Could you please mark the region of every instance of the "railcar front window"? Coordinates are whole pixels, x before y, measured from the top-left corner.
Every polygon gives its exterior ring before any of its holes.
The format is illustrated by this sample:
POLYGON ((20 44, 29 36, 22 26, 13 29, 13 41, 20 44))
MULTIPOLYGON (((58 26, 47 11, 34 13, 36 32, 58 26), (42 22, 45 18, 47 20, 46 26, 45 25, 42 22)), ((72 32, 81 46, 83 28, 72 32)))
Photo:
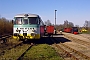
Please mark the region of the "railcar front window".
POLYGON ((38 22, 37 17, 29 17, 29 24, 38 24, 38 22))
POLYGON ((23 22, 23 24, 28 24, 28 19, 24 19, 23 22))
POLYGON ((22 18, 16 18, 15 24, 22 24, 22 18))
POLYGON ((78 29, 76 28, 73 29, 74 32, 78 32, 78 29))

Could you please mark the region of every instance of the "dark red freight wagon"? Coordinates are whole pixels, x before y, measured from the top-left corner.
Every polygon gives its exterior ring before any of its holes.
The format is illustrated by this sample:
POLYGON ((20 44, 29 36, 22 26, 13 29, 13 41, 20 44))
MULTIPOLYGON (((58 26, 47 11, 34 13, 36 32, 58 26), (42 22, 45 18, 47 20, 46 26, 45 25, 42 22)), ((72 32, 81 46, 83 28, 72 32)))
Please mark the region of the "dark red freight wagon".
POLYGON ((78 29, 77 27, 72 27, 72 33, 75 34, 79 34, 78 29))
POLYGON ((67 33, 71 33, 72 28, 67 28, 66 31, 67 33))
POLYGON ((72 28, 66 28, 65 27, 64 32, 71 33, 72 28))
POLYGON ((54 31, 54 26, 47 26, 46 29, 47 34, 49 35, 53 35, 54 31))

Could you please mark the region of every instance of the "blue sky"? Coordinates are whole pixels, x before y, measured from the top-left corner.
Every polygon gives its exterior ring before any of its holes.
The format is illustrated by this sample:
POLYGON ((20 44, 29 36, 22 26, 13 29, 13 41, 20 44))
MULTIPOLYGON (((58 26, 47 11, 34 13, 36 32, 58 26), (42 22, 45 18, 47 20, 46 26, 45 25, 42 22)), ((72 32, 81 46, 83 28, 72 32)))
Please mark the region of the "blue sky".
POLYGON ((30 13, 39 14, 41 17, 43 21, 45 21, 49 19, 52 23, 54 23, 55 17, 54 18, 55 14, 55 10, 54 12, 55 8, 57 10, 56 14, 57 16, 56 21, 57 19, 57 24, 63 24, 65 20, 68 20, 69 22, 73 22, 75 26, 76 25, 83 26, 83 25, 85 21, 86 20, 90 21, 90 0, 0 0, 0 14, 2 17, 6 17, 8 19, 13 19, 13 18, 16 14, 25 13, 30 13))

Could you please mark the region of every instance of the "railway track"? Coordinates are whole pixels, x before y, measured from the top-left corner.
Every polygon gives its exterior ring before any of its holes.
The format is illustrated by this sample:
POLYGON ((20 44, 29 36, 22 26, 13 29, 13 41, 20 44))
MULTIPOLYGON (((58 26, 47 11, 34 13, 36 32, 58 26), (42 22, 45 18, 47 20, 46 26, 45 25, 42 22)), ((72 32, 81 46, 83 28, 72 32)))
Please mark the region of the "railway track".
MULTIPOLYGON (((69 59, 70 60, 90 60, 90 57, 79 51, 70 47, 71 46, 68 46, 62 43, 58 44, 54 43, 53 46, 54 48, 58 49, 59 53, 65 60, 69 59), (61 51, 62 51, 62 52, 61 53, 61 51)), ((53 39, 50 40, 53 42, 58 42, 58 40, 57 40, 53 38, 53 39)))
MULTIPOLYGON (((80 38, 72 36, 73 35, 64 34, 64 37, 70 40, 79 44, 81 44, 89 48, 90 46, 90 41, 88 39, 87 41, 85 37, 85 40, 83 39, 84 40, 80 39, 81 37, 80 38)), ((78 35, 77 34, 77 36, 78 36, 78 35)))
MULTIPOLYGON (((7 41, 6 42, 4 42, 4 44, 0 44, 0 56, 3 55, 7 52, 7 50, 13 49, 12 48, 14 48, 22 44, 23 42, 22 41, 18 41, 15 43, 14 44, 12 42, 9 42, 9 41, 8 42, 7 41), (7 42, 7 43, 6 42, 7 42)), ((2 41, 4 39, 8 40, 12 35, 11 34, 5 34, 5 35, 0 36, 0 41, 2 41)))
POLYGON ((0 52, 0 56, 6 54, 4 53, 8 51, 6 50, 11 50, 12 48, 16 48, 17 46, 22 45, 23 42, 20 42, 16 44, 5 49, 0 52))
POLYGON ((15 46, 9 47, 7 49, 8 44, 6 43, 8 39, 13 35, 9 34, 4 34, 6 35, 1 35, 0 38, 0 43, 1 41, 0 48, 0 55, 4 54, 6 50, 8 50, 12 48, 13 47, 15 46), (2 41, 3 41, 3 42, 2 43, 2 41), (2 44, 3 43, 5 44, 2 44))
POLYGON ((11 34, 3 34, 5 35, 1 35, 0 38, 0 42, 2 43, 6 43, 8 41, 8 37, 9 38, 13 35, 11 34))
POLYGON ((30 51, 30 48, 35 44, 32 43, 21 55, 16 59, 18 60, 22 60, 22 58, 26 53, 29 49, 30 51))
MULTIPOLYGON (((33 46, 33 44, 24 44, 23 41, 17 41, 17 43, 12 45, 12 43, 11 44, 12 46, 11 46, 9 48, 8 43, 6 43, 8 41, 4 42, 5 44, 1 44, 1 45, 6 45, 6 46, 4 46, 5 48, 4 50, 3 47, 1 47, 3 49, 0 51, 0 58, 2 60, 4 59, 4 60, 10 60, 11 59, 11 60, 20 60, 28 50, 33 46), (21 50, 22 52, 20 52, 19 50, 21 50), (8 48, 6 48, 7 46, 8 48), (20 53, 19 55, 18 53, 20 53), (18 55, 17 57, 16 55, 18 55), (14 54, 17 53, 17 54, 14 54), (24 48, 24 47, 26 47, 24 48), (12 52, 11 52, 12 51, 12 52), (19 52, 18 51, 19 51, 19 52)), ((2 35, 2 36, 0 36, 0 41, 8 40, 12 35, 2 35)))
POLYGON ((18 44, 8 50, 7 50, 5 54, 0 56, 1 59, 4 60, 2 59, 11 60, 21 60, 21 59, 24 55, 34 44, 23 44, 23 42, 22 42, 18 44))
POLYGON ((86 35, 79 34, 79 36, 81 36, 90 40, 90 36, 86 35))

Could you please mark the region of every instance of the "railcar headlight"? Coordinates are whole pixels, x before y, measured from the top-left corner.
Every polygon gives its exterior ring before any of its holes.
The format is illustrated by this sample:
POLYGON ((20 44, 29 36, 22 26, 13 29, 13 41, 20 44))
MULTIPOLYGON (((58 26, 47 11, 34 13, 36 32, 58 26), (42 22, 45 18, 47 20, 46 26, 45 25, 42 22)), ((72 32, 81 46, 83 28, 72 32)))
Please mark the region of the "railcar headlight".
POLYGON ((32 30, 32 32, 35 32, 35 30, 32 30))
POLYGON ((19 34, 17 33, 12 34, 15 36, 19 36, 19 34))
POLYGON ((35 36, 35 33, 31 33, 31 36, 35 36))
POLYGON ((19 30, 16 30, 17 33, 19 30))
POLYGON ((16 30, 16 32, 20 32, 22 30, 16 30))

